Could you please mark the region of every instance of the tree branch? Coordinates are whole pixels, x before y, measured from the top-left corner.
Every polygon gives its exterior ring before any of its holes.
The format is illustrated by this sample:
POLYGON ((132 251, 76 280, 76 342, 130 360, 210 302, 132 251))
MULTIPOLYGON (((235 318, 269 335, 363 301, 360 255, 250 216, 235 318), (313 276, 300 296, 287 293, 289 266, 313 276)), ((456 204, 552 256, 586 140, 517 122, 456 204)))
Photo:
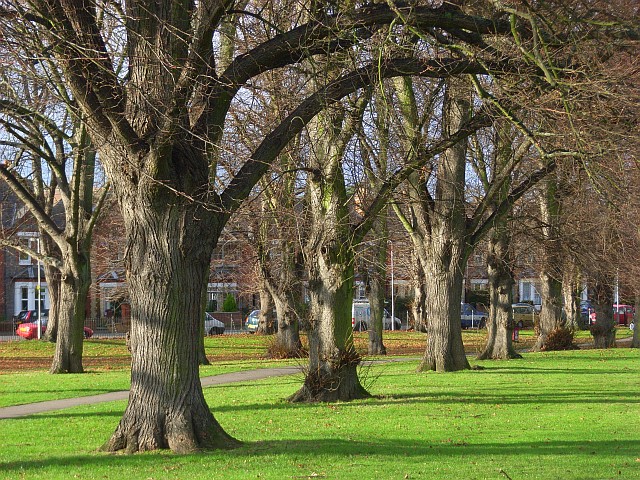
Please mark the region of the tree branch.
POLYGON ((302 103, 266 137, 251 157, 242 167, 229 185, 221 195, 219 207, 228 212, 233 210, 249 195, 252 188, 266 171, 271 163, 292 138, 299 133, 306 124, 325 107, 360 89, 385 78, 409 75, 437 78, 468 73, 486 73, 484 66, 465 60, 450 59, 440 60, 423 60, 411 58, 389 60, 381 65, 369 65, 341 77, 317 92, 302 103))
POLYGON ((0 178, 4 179, 5 181, 20 200, 24 203, 40 225, 53 239, 60 240, 61 231, 57 225, 50 218, 32 194, 11 172, 7 165, 0 164, 0 178))

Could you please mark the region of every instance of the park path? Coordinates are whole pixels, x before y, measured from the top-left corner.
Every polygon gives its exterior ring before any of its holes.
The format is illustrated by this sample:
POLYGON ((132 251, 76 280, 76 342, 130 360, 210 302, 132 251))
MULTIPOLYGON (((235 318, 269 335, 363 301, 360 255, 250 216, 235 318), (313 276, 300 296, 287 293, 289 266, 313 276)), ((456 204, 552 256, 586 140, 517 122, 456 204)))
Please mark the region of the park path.
MULTIPOLYGON (((39 413, 65 409, 78 406, 114 401, 124 400, 128 398, 129 390, 124 390, 96 395, 79 397, 48 401, 0 408, 0 419, 17 418, 39 413)), ((203 387, 251 381, 294 374, 302 371, 302 366, 287 366, 234 372, 212 376, 204 377, 200 380, 203 387)), ((382 363, 415 360, 419 357, 397 357, 383 360, 369 361, 364 363, 382 363)), ((617 347, 626 346, 631 343, 632 337, 616 340, 617 347)), ((591 344, 582 344, 579 348, 588 348, 594 346, 591 344)), ((529 350, 522 349, 521 353, 529 350)))
MULTIPOLYGON (((127 400, 130 391, 126 390, 95 395, 63 399, 0 408, 0 419, 17 418, 34 414, 65 409, 78 406, 114 401, 127 400)), ((227 373, 213 376, 203 377, 201 381, 203 387, 257 380, 266 378, 282 376, 294 374, 301 371, 301 367, 297 366, 286 366, 284 367, 278 367, 243 371, 227 373)))

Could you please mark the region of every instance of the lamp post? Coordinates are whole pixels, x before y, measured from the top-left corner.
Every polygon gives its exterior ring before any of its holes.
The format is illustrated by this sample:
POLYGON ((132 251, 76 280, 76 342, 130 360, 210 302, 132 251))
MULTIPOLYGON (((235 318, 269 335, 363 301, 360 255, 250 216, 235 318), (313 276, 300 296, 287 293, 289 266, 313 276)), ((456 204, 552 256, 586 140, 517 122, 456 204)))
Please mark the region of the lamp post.
POLYGON ((41 337, 42 315, 41 308, 41 281, 40 258, 39 256, 40 252, 40 239, 38 236, 37 241, 37 251, 38 255, 37 262, 37 285, 36 289, 37 307, 38 316, 37 327, 37 337, 40 341, 41 337))
POLYGON ((619 290, 619 271, 620 270, 616 269, 615 283, 614 290, 615 316, 614 320, 619 324, 620 322, 620 313, 619 290))
POLYGON ((391 330, 394 331, 395 329, 395 311, 394 288, 394 257, 393 244, 390 240, 390 255, 391 263, 390 261, 391 273, 391 330))

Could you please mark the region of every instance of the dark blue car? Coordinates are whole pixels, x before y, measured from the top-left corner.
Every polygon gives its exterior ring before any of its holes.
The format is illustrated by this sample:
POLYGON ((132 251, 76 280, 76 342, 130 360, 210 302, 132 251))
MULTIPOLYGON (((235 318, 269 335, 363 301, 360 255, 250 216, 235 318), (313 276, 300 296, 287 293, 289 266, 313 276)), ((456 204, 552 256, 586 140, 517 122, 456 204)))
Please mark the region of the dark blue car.
POLYGON ((461 325, 463 329, 470 328, 485 328, 486 324, 487 317, 487 313, 478 310, 474 308, 471 304, 467 303, 461 303, 461 325))

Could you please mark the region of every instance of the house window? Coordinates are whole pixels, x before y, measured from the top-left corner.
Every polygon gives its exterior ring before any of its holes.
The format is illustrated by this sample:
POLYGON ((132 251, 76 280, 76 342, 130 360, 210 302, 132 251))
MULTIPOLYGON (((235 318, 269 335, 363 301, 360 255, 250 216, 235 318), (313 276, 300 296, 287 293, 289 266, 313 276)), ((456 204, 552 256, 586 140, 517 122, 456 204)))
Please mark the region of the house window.
MULTIPOLYGON (((36 282, 17 282, 14 286, 14 302, 15 310, 14 314, 18 314, 22 310, 38 310, 38 287, 36 282)), ((49 308, 49 304, 47 296, 47 292, 46 283, 42 282, 41 286, 40 307, 43 310, 49 308)))
POLYGON ((531 301, 535 305, 540 305, 541 301, 541 298, 535 287, 535 284, 531 281, 521 281, 521 296, 520 301, 531 301))
POLYGON ((22 287, 20 288, 21 296, 21 310, 29 310, 29 288, 27 287, 22 287))
MULTIPOLYGON (((20 245, 33 251, 38 251, 38 234, 35 232, 18 232, 19 240, 20 245)), ((32 257, 26 252, 19 251, 18 254, 19 261, 19 265, 32 265, 33 263, 32 257)))
POLYGON ((471 282, 471 289, 474 291, 483 291, 488 290, 488 280, 478 279, 472 279, 471 282))

